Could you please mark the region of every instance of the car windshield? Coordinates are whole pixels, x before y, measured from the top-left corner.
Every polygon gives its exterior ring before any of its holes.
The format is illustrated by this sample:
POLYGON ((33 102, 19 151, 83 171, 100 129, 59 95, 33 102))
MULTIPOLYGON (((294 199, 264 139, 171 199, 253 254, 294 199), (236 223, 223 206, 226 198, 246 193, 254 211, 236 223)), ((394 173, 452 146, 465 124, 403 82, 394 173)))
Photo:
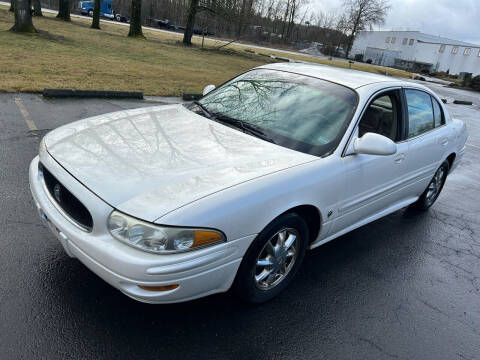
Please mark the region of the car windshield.
POLYGON ((292 73, 272 70, 260 69, 247 72, 233 79, 195 103, 202 108, 202 113, 211 116, 214 120, 227 122, 231 124, 240 123, 243 130, 254 129, 257 135, 261 134, 264 138, 284 147, 318 156, 328 155, 336 148, 352 117, 358 101, 356 93, 347 87, 319 79, 292 73))

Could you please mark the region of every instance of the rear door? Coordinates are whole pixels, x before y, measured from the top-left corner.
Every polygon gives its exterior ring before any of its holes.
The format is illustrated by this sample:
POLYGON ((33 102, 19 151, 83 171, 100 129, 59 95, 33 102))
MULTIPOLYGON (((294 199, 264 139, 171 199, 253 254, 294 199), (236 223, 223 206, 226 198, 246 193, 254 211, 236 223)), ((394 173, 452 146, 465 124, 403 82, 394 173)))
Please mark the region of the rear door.
POLYGON ((409 188, 413 195, 419 195, 423 192, 439 166, 448 143, 448 130, 445 124, 445 119, 441 107, 436 99, 426 92, 421 90, 408 88, 404 90, 407 118, 407 127, 408 156, 407 169, 410 184, 409 188))

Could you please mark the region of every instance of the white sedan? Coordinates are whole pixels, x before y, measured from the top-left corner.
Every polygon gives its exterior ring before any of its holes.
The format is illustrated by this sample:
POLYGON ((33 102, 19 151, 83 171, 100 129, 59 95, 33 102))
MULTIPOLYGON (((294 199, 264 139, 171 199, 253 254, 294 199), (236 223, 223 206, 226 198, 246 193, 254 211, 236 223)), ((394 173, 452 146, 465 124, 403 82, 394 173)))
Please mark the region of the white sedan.
POLYGON ((409 205, 422 210, 428 209, 438 197, 447 177, 463 157, 467 135, 464 123, 451 118, 439 97, 425 86, 368 73, 304 64, 275 64, 260 67, 240 75, 216 89, 212 86, 205 87, 203 99, 193 103, 143 108, 106 114, 68 124, 49 133, 41 142, 39 156, 32 161, 29 174, 32 194, 41 217, 60 241, 68 255, 75 257, 110 284, 132 298, 149 303, 181 302, 234 288, 241 298, 257 304, 273 298, 292 281, 303 260, 305 252, 352 230, 409 205))

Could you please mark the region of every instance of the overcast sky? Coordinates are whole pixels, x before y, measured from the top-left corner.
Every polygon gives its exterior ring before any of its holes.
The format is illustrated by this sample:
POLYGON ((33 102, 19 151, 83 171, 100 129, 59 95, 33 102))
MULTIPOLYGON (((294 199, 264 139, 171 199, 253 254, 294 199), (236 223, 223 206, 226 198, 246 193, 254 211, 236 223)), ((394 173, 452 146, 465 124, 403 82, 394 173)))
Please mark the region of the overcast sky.
MULTIPOLYGON (((438 35, 464 41, 480 44, 480 0, 389 0, 392 6, 387 16, 385 24, 380 28, 384 30, 418 30, 433 35, 438 35)), ((329 13, 341 13, 343 0, 310 0, 310 5, 313 9, 323 11, 329 13)))

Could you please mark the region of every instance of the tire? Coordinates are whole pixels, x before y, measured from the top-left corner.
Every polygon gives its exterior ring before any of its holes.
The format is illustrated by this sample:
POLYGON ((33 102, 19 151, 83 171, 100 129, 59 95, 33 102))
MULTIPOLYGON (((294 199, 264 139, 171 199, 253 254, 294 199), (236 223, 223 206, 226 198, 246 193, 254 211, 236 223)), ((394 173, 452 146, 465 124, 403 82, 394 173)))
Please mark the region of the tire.
POLYGON ((449 170, 449 162, 445 160, 437 170, 434 176, 423 193, 416 202, 411 205, 412 208, 423 211, 427 210, 434 204, 442 190, 446 180, 449 170))
POLYGON ((116 15, 115 18, 115 19, 117 22, 121 22, 121 16, 120 15, 116 15))
POLYGON ((91 8, 89 11, 88 9, 88 15, 89 17, 93 17, 94 12, 91 8))
POLYGON ((308 242, 309 231, 306 222, 297 213, 287 213, 277 218, 271 223, 257 236, 244 257, 237 274, 234 285, 234 289, 239 297, 247 303, 259 304, 268 301, 276 296, 288 286, 297 272, 304 258, 308 242), (260 261, 263 265, 257 265, 260 261))

